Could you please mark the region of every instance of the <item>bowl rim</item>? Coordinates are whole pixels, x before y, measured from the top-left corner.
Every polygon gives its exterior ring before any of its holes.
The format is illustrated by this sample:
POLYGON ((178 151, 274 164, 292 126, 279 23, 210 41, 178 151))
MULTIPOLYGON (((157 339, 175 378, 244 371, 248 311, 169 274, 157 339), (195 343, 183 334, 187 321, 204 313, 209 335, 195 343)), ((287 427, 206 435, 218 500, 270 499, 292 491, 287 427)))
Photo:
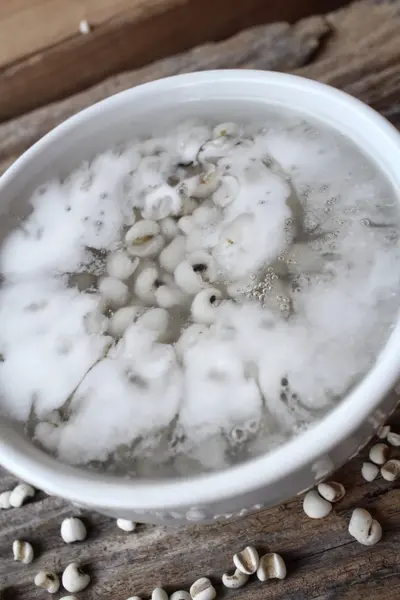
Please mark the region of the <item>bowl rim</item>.
MULTIPOLYGON (((64 464, 48 455, 8 428, 6 422, 0 420, 0 463, 18 477, 50 493, 84 505, 102 508, 153 510, 179 506, 199 507, 226 499, 239 496, 276 483, 323 455, 348 437, 372 415, 385 395, 393 388, 400 374, 400 323, 398 322, 374 366, 346 398, 320 421, 274 450, 235 466, 219 471, 187 477, 168 479, 127 480, 119 477, 91 472, 64 464)), ((369 123, 384 136, 393 153, 392 165, 400 164, 400 134, 385 118, 357 99, 327 85, 294 75, 267 71, 245 70, 215 70, 178 75, 146 83, 111 96, 79 112, 56 127, 37 142, 9 167, 0 179, 0 191, 41 151, 82 122, 101 113, 105 107, 114 104, 114 110, 128 101, 138 99, 142 93, 160 94, 165 90, 216 81, 240 84, 266 82, 288 89, 301 88, 337 104, 338 110, 350 110, 369 123)), ((370 428, 377 427, 386 415, 377 413, 377 422, 370 428)), ((396 184, 400 190, 400 172, 396 184)))

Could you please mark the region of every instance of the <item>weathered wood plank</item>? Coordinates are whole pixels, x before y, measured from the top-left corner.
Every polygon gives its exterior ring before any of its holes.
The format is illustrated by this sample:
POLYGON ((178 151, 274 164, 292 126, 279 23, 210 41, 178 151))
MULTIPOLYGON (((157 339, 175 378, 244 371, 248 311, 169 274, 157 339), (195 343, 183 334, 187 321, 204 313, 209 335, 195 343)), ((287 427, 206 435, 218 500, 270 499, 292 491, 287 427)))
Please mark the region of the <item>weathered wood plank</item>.
POLYGON ((297 71, 298 74, 322 81, 344 90, 368 103, 380 112, 387 113, 389 117, 399 111, 400 97, 400 6, 398 2, 369 2, 364 4, 356 2, 347 8, 327 16, 327 23, 332 32, 322 49, 317 60, 297 71), (341 35, 334 35, 338 31, 341 35))
MULTIPOLYGON (((136 593, 147 599, 155 585, 165 585, 169 591, 188 587, 197 576, 210 575, 218 586, 219 597, 248 600, 400 600, 400 484, 389 484, 380 478, 368 484, 361 477, 360 468, 367 455, 366 450, 340 470, 336 478, 345 485, 348 494, 329 517, 321 521, 308 520, 302 512, 300 498, 233 523, 172 529, 142 525, 132 535, 119 531, 111 519, 96 514, 82 513, 90 532, 88 541, 72 546, 64 545, 59 534, 59 526, 63 517, 81 512, 58 499, 39 494, 30 504, 12 511, 0 511, 0 590, 4 589, 4 600, 40 600, 45 594, 33 586, 34 575, 41 568, 60 570, 73 559, 87 566, 93 577, 93 585, 78 596, 84 600, 123 600, 136 593), (220 588, 220 576, 232 567, 231 554, 249 542, 261 549, 281 552, 287 562, 289 575, 285 581, 262 584, 252 580, 244 589, 231 592, 220 588), (385 533, 382 541, 373 548, 362 547, 350 538, 346 528, 352 509, 358 506, 366 507, 382 524, 385 533), (38 557, 31 565, 23 566, 12 561, 11 544, 16 537, 33 542, 38 557)), ((233 40, 202 48, 110 80, 83 93, 0 126, 0 157, 4 165, 59 121, 94 101, 142 81, 181 71, 227 66, 270 68, 293 71, 329 82, 355 94, 379 109, 400 125, 400 41, 395 42, 400 20, 400 1, 374 3, 365 1, 321 19, 308 19, 292 27, 284 24, 276 24, 245 33, 233 40)), ((0 491, 7 489, 15 482, 10 475, 4 474, 0 478, 0 491)), ((392 419, 393 428, 400 432, 400 409, 392 419)), ((393 455, 400 457, 399 449, 393 455)))
MULTIPOLYGON (((206 42, 223 39, 247 27, 280 19, 293 21, 317 11, 326 11, 344 4, 347 0, 283 0, 279 2, 267 2, 261 0, 163 0, 136 0, 131 9, 94 29, 89 35, 83 36, 78 34, 65 39, 45 50, 3 68, 0 72, 0 122, 88 87, 113 74, 126 70, 140 67, 154 60, 180 52, 206 42)), ((21 30, 27 30, 27 35, 33 35, 27 23, 21 30)), ((46 33, 47 45, 53 33, 46 33)), ((12 36, 11 29, 6 36, 12 36)))

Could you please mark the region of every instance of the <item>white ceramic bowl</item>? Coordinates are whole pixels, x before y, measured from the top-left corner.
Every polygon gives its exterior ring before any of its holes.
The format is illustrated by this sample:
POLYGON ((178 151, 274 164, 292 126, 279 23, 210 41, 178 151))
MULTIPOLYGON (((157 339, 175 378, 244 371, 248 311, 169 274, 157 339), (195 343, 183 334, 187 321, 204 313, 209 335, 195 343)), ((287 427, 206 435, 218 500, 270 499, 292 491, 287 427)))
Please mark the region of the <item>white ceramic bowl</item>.
MULTIPOLYGON (((221 472, 176 480, 131 481, 77 469, 64 465, 37 449, 7 422, 0 422, 0 462, 18 477, 49 493, 113 516, 152 522, 206 521, 237 516, 280 502, 310 487, 359 451, 395 406, 397 397, 387 395, 400 375, 400 324, 398 324, 373 368, 351 394, 326 417, 310 429, 269 454, 221 472)), ((260 114, 267 104, 293 108, 329 124, 347 135, 377 162, 400 195, 400 135, 386 120, 357 100, 330 87, 294 76, 267 72, 232 70, 189 74, 152 82, 118 94, 83 111, 53 130, 16 161, 0 180, 0 238, 12 224, 11 214, 18 214, 31 191, 42 182, 55 175, 64 176, 80 162, 135 133, 143 132, 160 119, 212 114, 224 120, 233 117, 235 111, 243 114, 243 105, 251 115, 260 114)))

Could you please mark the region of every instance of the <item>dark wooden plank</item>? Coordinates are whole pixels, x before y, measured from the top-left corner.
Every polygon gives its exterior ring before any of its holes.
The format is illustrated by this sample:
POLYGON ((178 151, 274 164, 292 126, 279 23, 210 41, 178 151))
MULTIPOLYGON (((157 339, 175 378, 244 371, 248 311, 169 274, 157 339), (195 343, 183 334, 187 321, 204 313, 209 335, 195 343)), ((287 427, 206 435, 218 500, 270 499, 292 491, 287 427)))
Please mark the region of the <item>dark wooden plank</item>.
MULTIPOLYGON (((113 520, 97 514, 82 512, 56 498, 40 493, 26 506, 11 511, 0 511, 0 590, 4 589, 4 600, 40 600, 46 593, 33 587, 34 574, 41 568, 60 570, 73 559, 87 566, 93 577, 93 584, 78 596, 83 600, 123 600, 136 593, 147 599, 155 585, 165 585, 169 591, 188 587, 197 576, 210 575, 218 586, 219 597, 249 600, 400 600, 400 486, 380 479, 368 484, 362 479, 360 469, 367 455, 367 449, 341 469, 336 477, 347 489, 347 495, 326 520, 312 521, 303 514, 299 498, 236 522, 193 527, 170 528, 140 525, 136 533, 127 534, 118 530, 113 520), (222 573, 231 568, 231 553, 248 543, 256 545, 260 550, 279 551, 287 561, 289 574, 286 581, 263 584, 253 581, 234 593, 222 589, 219 582, 222 573), (384 534, 382 541, 373 548, 363 547, 349 537, 347 526, 352 509, 359 506, 367 508, 382 523, 384 534), (72 546, 64 545, 58 533, 63 516, 82 514, 90 530, 88 541, 72 546), (38 557, 31 565, 25 566, 12 562, 11 542, 18 537, 33 542, 38 557)), ((230 65, 283 69, 326 81, 350 91, 377 108, 400 126, 400 42, 396 33, 400 28, 400 1, 390 2, 362 2, 326 17, 308 19, 294 26, 278 24, 244 33, 239 37, 216 45, 205 47, 110 80, 84 93, 0 126, 0 154, 3 165, 62 119, 94 101, 139 82, 175 72, 230 65)), ((3 473, 0 477, 0 491, 7 489, 15 482, 11 476, 3 473)), ((400 409, 391 420, 394 429, 400 432, 400 409)), ((400 457, 399 448, 393 455, 400 457)))
POLYGON ((136 68, 163 57, 172 55, 208 41, 221 40, 247 27, 280 19, 293 21, 317 11, 326 11, 344 4, 347 0, 283 0, 279 2, 267 2, 263 0, 186 0, 150 1, 147 9, 133 10, 96 28, 88 36, 76 35, 3 69, 0 73, 0 122, 76 92, 96 83, 108 76, 126 70, 136 68))

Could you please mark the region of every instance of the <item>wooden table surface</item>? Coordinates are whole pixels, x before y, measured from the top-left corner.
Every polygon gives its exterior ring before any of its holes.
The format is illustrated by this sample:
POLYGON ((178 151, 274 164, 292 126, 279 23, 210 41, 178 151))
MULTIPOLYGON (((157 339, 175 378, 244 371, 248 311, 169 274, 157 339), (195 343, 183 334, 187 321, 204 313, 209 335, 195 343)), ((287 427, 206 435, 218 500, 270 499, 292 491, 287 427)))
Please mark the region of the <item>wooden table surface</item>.
POLYGON ((259 0, 152 0, 0 0, 0 122, 79 91, 123 70, 136 69, 152 61, 184 51, 197 45, 228 38, 245 28, 282 19, 292 22, 310 15, 316 11, 327 12, 349 2, 349 0, 292 0, 269 1, 259 0), (90 30, 89 34, 83 36, 79 30, 80 20, 87 20, 90 30))
MULTIPOLYGON (((367 484, 361 477, 360 467, 367 454, 367 450, 342 468, 335 478, 346 486, 347 494, 327 519, 316 521, 308 519, 302 512, 300 498, 232 523, 175 528, 142 525, 133 533, 124 533, 107 517, 78 510, 61 500, 39 492, 31 502, 21 508, 0 512, 0 589, 3 593, 2 600, 38 600, 49 596, 33 584, 34 575, 41 569, 60 571, 70 562, 78 561, 92 574, 92 585, 77 596, 83 600, 125 600, 134 593, 148 599, 153 588, 161 584, 169 591, 187 588, 199 576, 210 576, 217 585, 218 597, 242 600, 400 600, 400 486, 379 479, 367 484), (220 586, 221 575, 232 567, 231 554, 248 544, 254 545, 261 551, 275 551, 282 554, 288 565, 287 580, 265 584, 253 581, 238 591, 229 591, 220 586), (366 507, 381 522, 384 532, 382 541, 373 548, 362 547, 349 536, 347 529, 352 508, 366 507), (59 531, 62 518, 80 514, 88 525, 89 535, 85 542, 69 546, 62 542, 59 531), (12 543, 15 538, 32 542, 37 557, 30 566, 12 561, 12 543)), ((223 42, 208 45, 107 80, 87 91, 0 125, 0 170, 2 170, 33 142, 63 119, 95 101, 140 82, 180 72, 228 67, 271 69, 292 72, 329 83, 345 90, 373 106, 400 128, 400 0, 363 1, 331 14, 308 18, 293 25, 278 23, 251 29, 223 42)), ((0 492, 16 484, 12 476, 0 471, 0 492)), ((393 428, 400 431, 400 410, 392 418, 393 428)), ((66 594, 60 593, 52 596, 57 599, 66 594)))

